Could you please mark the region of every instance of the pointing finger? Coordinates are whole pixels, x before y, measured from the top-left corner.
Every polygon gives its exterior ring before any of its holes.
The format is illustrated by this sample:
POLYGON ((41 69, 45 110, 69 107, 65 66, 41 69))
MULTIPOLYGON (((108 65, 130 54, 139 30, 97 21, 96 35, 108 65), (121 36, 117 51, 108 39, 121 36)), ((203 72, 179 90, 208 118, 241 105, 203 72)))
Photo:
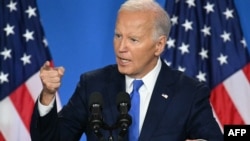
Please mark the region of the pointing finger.
POLYGON ((65 70, 64 67, 58 67, 57 70, 60 76, 64 75, 65 70))

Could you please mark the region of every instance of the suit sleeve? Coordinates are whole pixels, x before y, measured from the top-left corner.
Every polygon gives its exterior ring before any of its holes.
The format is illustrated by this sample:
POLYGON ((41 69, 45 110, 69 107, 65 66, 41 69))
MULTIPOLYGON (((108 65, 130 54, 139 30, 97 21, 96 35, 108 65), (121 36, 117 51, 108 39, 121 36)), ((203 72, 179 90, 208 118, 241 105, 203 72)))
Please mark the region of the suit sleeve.
POLYGON ((36 101, 32 117, 31 121, 30 130, 31 137, 32 141, 36 141, 51 140, 58 140, 57 125, 58 121, 57 117, 57 113, 56 102, 54 102, 54 105, 52 109, 48 114, 41 118, 38 109, 38 102, 36 101))
POLYGON ((213 114, 211 105, 209 99, 210 95, 210 91, 207 87, 202 84, 198 84, 194 96, 191 110, 190 115, 191 115, 189 119, 188 126, 189 138, 194 139, 199 139, 197 138, 205 139, 209 141, 223 141, 223 135, 215 118, 213 114))

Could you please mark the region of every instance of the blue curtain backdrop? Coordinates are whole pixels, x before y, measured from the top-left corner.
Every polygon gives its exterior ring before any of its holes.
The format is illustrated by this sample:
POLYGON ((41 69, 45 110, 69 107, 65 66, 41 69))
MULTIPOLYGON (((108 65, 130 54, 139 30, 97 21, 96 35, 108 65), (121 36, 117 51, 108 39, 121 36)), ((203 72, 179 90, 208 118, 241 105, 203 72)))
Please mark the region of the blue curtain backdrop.
MULTIPOLYGON (((73 0, 70 1, 66 0, 37 0, 42 22, 52 55, 54 61, 56 66, 64 66, 66 70, 59 93, 61 98, 62 104, 66 104, 66 103, 73 92, 78 81, 81 73, 98 68, 111 63, 115 63, 113 47, 113 36, 116 17, 117 10, 124 0, 73 0)), ((249 48, 250 48, 250 26, 248 26, 250 23, 250 1, 244 0, 235 0, 235 2, 240 18, 244 34, 249 48)), ((165 0, 157 0, 161 5, 165 5, 165 0)), ((85 137, 83 136, 81 141, 85 141, 85 137)))

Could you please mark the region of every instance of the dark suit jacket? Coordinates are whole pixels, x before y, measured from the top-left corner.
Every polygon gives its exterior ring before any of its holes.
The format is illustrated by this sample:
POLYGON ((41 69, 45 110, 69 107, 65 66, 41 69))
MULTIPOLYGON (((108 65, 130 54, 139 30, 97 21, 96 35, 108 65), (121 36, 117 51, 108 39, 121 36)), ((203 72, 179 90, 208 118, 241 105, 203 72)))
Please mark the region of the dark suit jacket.
MULTIPOLYGON (((209 141, 222 141, 223 137, 218 125, 213 115, 209 101, 210 91, 205 85, 189 77, 178 71, 171 69, 164 63, 162 63, 162 67, 156 82, 143 125, 140 136, 140 141, 183 141, 188 138, 191 139, 205 139, 209 141), (162 94, 168 95, 167 99, 162 96, 162 94)), ((89 95, 96 91, 99 92, 103 95, 104 103, 102 113, 104 122, 111 126, 115 123, 119 114, 116 103, 116 95, 120 92, 125 90, 125 76, 119 73, 116 65, 112 65, 96 70, 81 75, 80 80, 72 96, 69 101, 57 115, 56 105, 51 112, 44 117, 40 117, 36 105, 33 113, 31 125, 31 136, 33 141, 44 140, 48 140, 55 141, 59 140, 66 141, 74 141, 79 140, 83 133, 85 133, 88 141, 97 141, 98 139, 88 125, 88 119, 90 114, 88 105, 89 95)), ((106 130, 101 130, 107 140, 110 132, 106 130)), ((119 129, 112 132, 115 139, 119 133, 119 129)), ((127 134, 123 140, 127 141, 127 134)))

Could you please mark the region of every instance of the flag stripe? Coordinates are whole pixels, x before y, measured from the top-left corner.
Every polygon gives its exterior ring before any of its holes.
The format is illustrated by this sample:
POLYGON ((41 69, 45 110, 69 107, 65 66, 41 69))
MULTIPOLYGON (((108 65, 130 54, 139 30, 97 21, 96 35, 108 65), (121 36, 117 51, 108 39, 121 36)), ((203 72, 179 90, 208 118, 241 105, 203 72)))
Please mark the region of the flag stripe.
POLYGON ((250 101, 250 87, 249 82, 246 77, 246 76, 243 71, 241 71, 241 70, 237 72, 223 82, 226 89, 229 93, 228 93, 237 109, 243 119, 245 124, 250 124, 250 114, 249 110, 250 104, 249 99, 250 101), (240 85, 237 84, 242 84, 240 85))
POLYGON ((0 141, 4 141, 4 138, 0 130, 0 141))
POLYGON ((39 76, 39 72, 36 73, 27 80, 26 83, 25 82, 27 88, 31 95, 33 100, 36 101, 38 97, 41 92, 42 88, 42 84, 39 76), (35 84, 37 85, 34 85, 35 84))
POLYGON ((22 120, 16 110, 15 107, 10 99, 7 97, 0 102, 0 114, 1 112, 0 121, 0 131, 1 131, 5 141, 30 141, 30 137, 29 132, 26 127, 23 123, 22 120))
POLYGON ((16 110, 19 114, 28 131, 29 131, 30 128, 31 114, 33 112, 34 102, 30 94, 25 85, 26 84, 24 84, 19 87, 9 96, 12 102, 16 109, 16 110))
POLYGON ((230 124, 244 124, 244 122, 241 117, 234 105, 234 104, 228 94, 225 88, 222 84, 219 84, 217 87, 212 90, 211 95, 210 101, 214 108, 215 113, 216 113, 221 125, 230 124), (225 116, 226 115, 228 116, 225 116))
POLYGON ((250 84, 250 63, 248 63, 243 69, 245 75, 249 82, 250 84))

